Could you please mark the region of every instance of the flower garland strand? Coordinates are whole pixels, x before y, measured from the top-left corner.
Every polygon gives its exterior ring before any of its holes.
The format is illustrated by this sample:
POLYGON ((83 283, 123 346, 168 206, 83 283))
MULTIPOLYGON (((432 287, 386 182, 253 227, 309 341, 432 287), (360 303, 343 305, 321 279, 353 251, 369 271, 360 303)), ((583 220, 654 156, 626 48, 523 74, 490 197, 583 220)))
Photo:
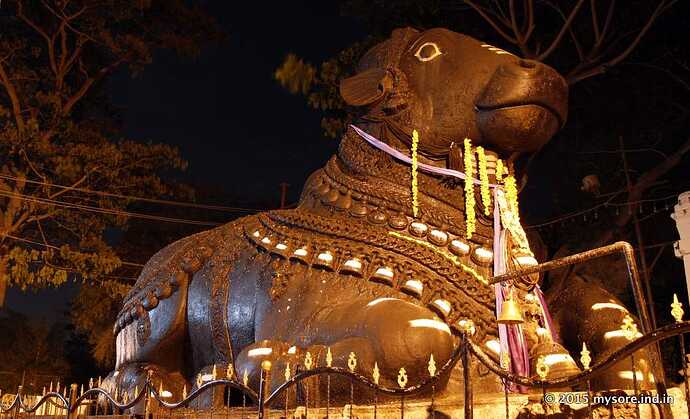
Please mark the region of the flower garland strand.
POLYGON ((475 148, 478 157, 479 165, 479 179, 481 183, 480 187, 482 202, 484 209, 484 214, 488 217, 491 213, 491 195, 489 186, 489 182, 487 166, 487 158, 483 147, 479 146, 475 148))
POLYGON ((471 239, 472 235, 476 230, 475 198, 474 193, 474 185, 473 181, 474 177, 474 170, 472 146, 470 138, 464 138, 464 153, 465 183, 464 191, 465 193, 466 228, 466 239, 471 239))
POLYGON ((418 217, 419 210, 418 193, 418 150, 419 136, 417 130, 413 130, 411 152, 411 183, 412 205, 413 214, 414 218, 418 217))
POLYGON ((498 184, 502 183, 503 177, 503 176, 507 174, 507 171, 502 160, 503 159, 497 159, 495 177, 496 175, 496 183, 498 184))
POLYGON ((516 183, 514 176, 510 175, 505 178, 505 190, 507 203, 510 210, 513 214, 517 223, 520 224, 519 212, 518 195, 516 183))

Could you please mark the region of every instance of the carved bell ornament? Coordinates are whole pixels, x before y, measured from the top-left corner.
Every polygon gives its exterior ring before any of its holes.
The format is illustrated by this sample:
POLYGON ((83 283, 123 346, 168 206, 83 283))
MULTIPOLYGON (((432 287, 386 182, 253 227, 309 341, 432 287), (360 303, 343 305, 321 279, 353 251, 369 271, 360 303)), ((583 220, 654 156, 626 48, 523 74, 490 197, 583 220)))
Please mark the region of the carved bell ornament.
POLYGON ((517 301, 513 299, 512 291, 508 293, 506 300, 503 301, 500 314, 497 320, 499 324, 511 325, 520 324, 524 323, 524 319, 522 313, 522 309, 517 301))

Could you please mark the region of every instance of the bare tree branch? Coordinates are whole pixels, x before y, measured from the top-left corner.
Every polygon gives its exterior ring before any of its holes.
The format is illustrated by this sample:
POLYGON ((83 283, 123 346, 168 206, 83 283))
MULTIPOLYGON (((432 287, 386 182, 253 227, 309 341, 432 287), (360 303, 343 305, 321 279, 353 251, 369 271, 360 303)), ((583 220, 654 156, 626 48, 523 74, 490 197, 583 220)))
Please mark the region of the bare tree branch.
POLYGON ((570 27, 577 13, 584 3, 584 0, 578 0, 578 1, 571 12, 568 18, 564 23, 561 29, 556 37, 547 49, 543 53, 538 56, 537 60, 542 61, 548 57, 556 48, 560 43, 563 37, 566 32, 570 27))
POLYGON ((484 9, 475 4, 473 0, 462 0, 471 7, 488 23, 504 38, 509 42, 513 44, 517 44, 517 40, 509 35, 490 17, 484 9))
POLYGON ((94 76, 87 79, 77 91, 66 102, 62 110, 62 114, 65 115, 69 114, 74 106, 79 102, 94 84, 121 64, 127 60, 124 58, 120 58, 113 63, 103 68, 94 76))
POLYGON ((604 73, 610 67, 617 65, 627 57, 637 46, 659 16, 675 4, 678 0, 661 0, 641 30, 625 50, 615 57, 605 62, 583 71, 578 71, 577 68, 569 74, 566 78, 571 85, 590 77, 604 73))
POLYGON ((10 99, 12 106, 13 113, 17 126, 17 128, 20 133, 24 131, 25 126, 24 119, 22 115, 20 99, 18 94, 16 88, 10 79, 7 73, 2 61, 0 61, 0 83, 5 89, 10 99))
MULTIPOLYGON (((659 178, 667 173, 680 163, 685 154, 690 151, 690 138, 688 138, 676 151, 665 160, 640 176, 635 184, 628 190, 627 202, 639 202, 644 192, 656 182, 659 178)), ((619 230, 630 222, 633 213, 639 204, 631 204, 629 212, 623 211, 614 221, 611 228, 604 232, 597 242, 597 246, 611 242, 616 236, 619 230)))
POLYGON ((590 0, 591 13, 592 19, 592 24, 594 35, 595 41, 597 42, 600 40, 601 36, 598 20, 597 11, 596 0, 590 0))

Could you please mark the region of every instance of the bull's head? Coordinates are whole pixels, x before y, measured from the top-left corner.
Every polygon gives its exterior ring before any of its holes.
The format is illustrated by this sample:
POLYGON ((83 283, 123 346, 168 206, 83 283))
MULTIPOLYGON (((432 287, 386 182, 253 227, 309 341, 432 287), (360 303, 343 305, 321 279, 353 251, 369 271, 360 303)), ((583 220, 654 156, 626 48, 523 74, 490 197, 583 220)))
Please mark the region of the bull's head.
POLYGON ((448 154, 452 143, 460 143, 464 137, 471 137, 475 145, 481 145, 503 154, 535 151, 549 141, 566 121, 568 88, 564 79, 553 69, 539 62, 520 59, 504 51, 461 34, 440 28, 420 32, 407 28, 393 31, 392 37, 369 50, 360 61, 355 75, 341 82, 340 90, 343 98, 349 105, 366 107, 366 119, 384 124, 383 136, 390 140, 392 136, 399 140, 409 144, 412 130, 416 129, 420 134, 420 150, 428 156, 442 158, 448 154))

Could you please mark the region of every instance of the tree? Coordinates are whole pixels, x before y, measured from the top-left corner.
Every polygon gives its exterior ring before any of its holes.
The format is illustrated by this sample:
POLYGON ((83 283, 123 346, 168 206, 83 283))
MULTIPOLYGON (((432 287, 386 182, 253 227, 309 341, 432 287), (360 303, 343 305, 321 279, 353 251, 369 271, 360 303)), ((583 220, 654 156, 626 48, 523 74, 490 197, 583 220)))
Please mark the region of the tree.
POLYGON ((153 61, 155 50, 172 49, 185 56, 195 56, 203 42, 222 38, 215 21, 185 0, 130 0, 116 1, 66 0, 4 0, 0 9, 0 214, 0 307, 7 284, 25 290, 48 286, 58 286, 70 279, 78 280, 89 286, 96 286, 111 299, 123 296, 127 287, 120 270, 129 268, 128 276, 135 276, 141 264, 127 262, 119 256, 117 246, 118 232, 126 231, 131 214, 126 211, 133 201, 125 196, 156 198, 190 196, 189 190, 165 180, 171 172, 185 169, 186 163, 175 148, 166 145, 123 138, 119 131, 117 112, 112 108, 104 88, 107 78, 119 70, 135 75, 153 61))
POLYGON ((18 385, 23 383, 28 393, 40 394, 43 386, 48 386, 50 381, 56 383, 58 379, 66 377, 70 374, 70 367, 65 357, 64 347, 66 335, 65 325, 58 323, 49 325, 45 322, 31 322, 24 315, 9 311, 4 315, 0 317, 0 327, 1 335, 0 356, 3 361, 0 371, 0 389, 3 393, 16 392, 18 385))

